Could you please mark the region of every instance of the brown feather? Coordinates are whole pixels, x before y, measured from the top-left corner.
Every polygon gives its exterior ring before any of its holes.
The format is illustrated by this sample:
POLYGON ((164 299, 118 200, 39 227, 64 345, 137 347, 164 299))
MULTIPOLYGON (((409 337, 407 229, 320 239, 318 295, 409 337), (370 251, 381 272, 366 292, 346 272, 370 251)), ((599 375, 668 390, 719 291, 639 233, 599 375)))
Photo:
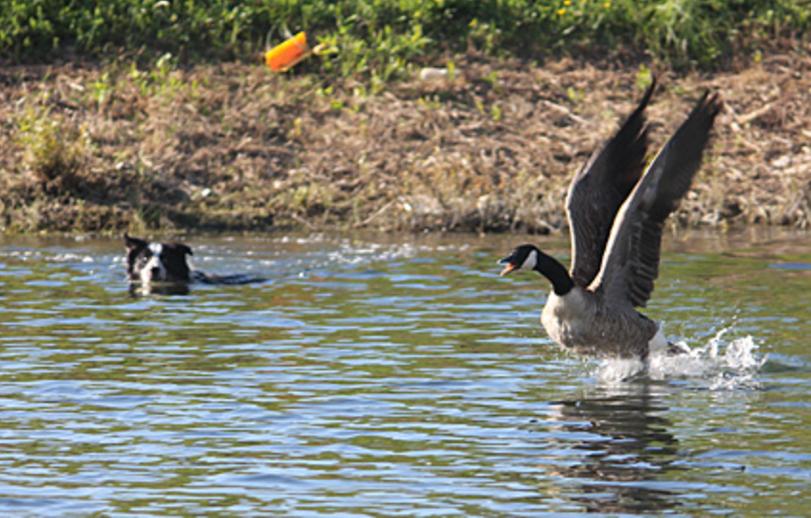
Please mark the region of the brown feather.
POLYGON ((653 93, 656 84, 655 80, 647 90, 637 107, 628 117, 613 137, 602 148, 595 152, 587 163, 572 180, 567 197, 566 205, 572 244, 571 275, 576 284, 585 287, 593 280, 600 267, 606 243, 617 211, 639 180, 643 171, 648 141, 648 128, 645 120, 644 111, 653 93))
POLYGON ((615 302, 627 302, 634 306, 644 306, 652 293, 658 273, 663 224, 668 215, 675 209, 688 189, 701 163, 702 155, 709 139, 714 120, 723 105, 716 94, 711 95, 707 92, 703 95, 687 118, 665 145, 651 164, 619 212, 613 225, 600 271, 589 288, 602 293, 606 298, 615 302))

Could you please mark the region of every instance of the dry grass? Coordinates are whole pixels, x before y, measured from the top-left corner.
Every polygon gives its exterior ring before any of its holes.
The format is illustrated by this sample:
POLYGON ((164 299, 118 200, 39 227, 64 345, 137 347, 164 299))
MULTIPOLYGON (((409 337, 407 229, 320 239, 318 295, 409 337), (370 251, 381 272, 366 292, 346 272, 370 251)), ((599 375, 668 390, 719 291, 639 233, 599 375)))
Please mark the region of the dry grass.
MULTIPOLYGON (((516 62, 492 62, 471 57, 458 60, 454 78, 398 83, 373 96, 351 82, 329 86, 316 84, 311 76, 271 76, 263 68, 233 64, 147 74, 129 69, 5 67, 0 73, 0 144, 5 151, 0 158, 0 225, 6 232, 177 229, 266 230, 273 228, 370 228, 394 230, 556 231, 565 225, 561 206, 570 176, 611 132, 640 95, 637 68, 608 68, 566 60, 538 67, 516 62)), ((649 111, 657 147, 675 127, 704 88, 720 89, 728 107, 717 122, 716 138, 695 185, 673 221, 681 225, 731 226, 756 223, 808 227, 811 213, 811 58, 801 52, 770 56, 742 71, 718 73, 711 77, 659 75, 661 87, 649 111)))

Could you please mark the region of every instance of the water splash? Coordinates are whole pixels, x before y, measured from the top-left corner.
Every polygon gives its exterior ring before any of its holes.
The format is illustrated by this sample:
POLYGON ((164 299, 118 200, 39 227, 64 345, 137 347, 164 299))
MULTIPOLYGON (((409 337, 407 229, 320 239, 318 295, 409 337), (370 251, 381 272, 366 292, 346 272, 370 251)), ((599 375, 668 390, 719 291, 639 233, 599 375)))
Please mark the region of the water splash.
POLYGON ((767 355, 758 353, 759 346, 750 335, 728 341, 723 338, 733 327, 729 326, 721 329, 702 346, 691 347, 684 341, 677 342, 675 346, 684 352, 675 355, 664 352, 652 353, 647 362, 630 359, 613 359, 601 361, 592 374, 601 383, 613 383, 641 379, 660 381, 682 379, 694 381, 706 386, 710 390, 728 390, 738 388, 756 388, 758 383, 755 377, 767 360, 767 355))

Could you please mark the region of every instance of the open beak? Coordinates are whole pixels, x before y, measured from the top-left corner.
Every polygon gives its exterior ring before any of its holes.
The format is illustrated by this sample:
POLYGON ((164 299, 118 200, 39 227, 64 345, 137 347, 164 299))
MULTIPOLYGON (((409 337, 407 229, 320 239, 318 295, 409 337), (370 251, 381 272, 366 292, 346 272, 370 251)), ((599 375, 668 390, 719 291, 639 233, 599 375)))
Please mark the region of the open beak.
POLYGON ((515 264, 511 262, 508 258, 506 258, 499 261, 499 264, 503 264, 504 266, 499 275, 502 276, 506 276, 517 268, 515 264))

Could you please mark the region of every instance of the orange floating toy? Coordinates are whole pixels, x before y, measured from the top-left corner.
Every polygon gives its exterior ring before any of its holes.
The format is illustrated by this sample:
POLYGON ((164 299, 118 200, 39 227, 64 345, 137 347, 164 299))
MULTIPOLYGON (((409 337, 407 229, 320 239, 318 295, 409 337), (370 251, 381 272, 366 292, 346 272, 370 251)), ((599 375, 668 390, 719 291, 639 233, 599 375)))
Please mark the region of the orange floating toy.
POLYGON ((285 71, 299 62, 310 54, 310 50, 307 43, 306 33, 302 31, 291 38, 265 52, 265 61, 267 65, 271 70, 280 72, 285 71))

